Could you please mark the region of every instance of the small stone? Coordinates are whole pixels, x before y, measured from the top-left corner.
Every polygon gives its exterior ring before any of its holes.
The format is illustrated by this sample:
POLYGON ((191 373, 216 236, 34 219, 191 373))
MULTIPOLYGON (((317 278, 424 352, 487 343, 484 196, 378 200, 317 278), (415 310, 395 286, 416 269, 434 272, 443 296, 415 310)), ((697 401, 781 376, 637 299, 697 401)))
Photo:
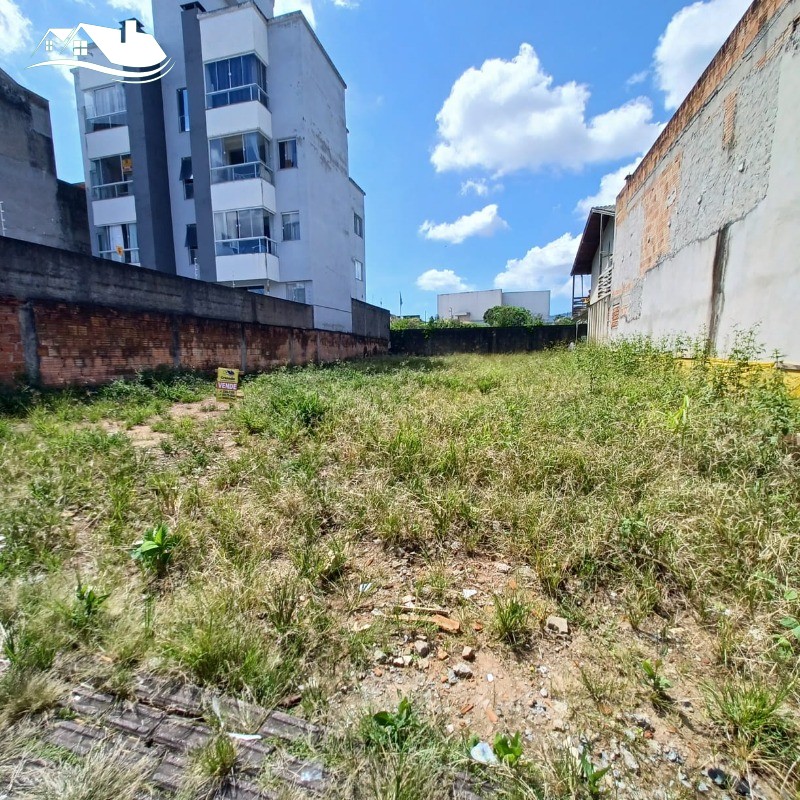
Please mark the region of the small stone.
POLYGON ((401 668, 405 666, 404 657, 398 656, 392 659, 392 665, 401 668))
POLYGON ((464 661, 471 662, 475 660, 475 649, 469 646, 465 646, 462 651, 462 658, 464 661))
POLYGON ((478 591, 474 589, 462 589, 462 595, 464 599, 468 600, 477 595, 478 591))
POLYGON ((751 796, 751 791, 749 781, 745 778, 741 778, 735 783, 734 787, 734 791, 740 796, 748 797, 751 796))
POLYGON ((637 774, 639 773, 639 766, 638 762, 630 752, 625 747, 620 747, 619 751, 626 769, 637 774))
POLYGON ((401 599, 401 603, 404 605, 409 604, 413 604, 415 598, 411 595, 406 595, 401 599))
POLYGON ((456 677, 463 679, 468 679, 473 677, 473 671, 470 666, 465 663, 461 662, 454 666, 453 670, 452 670, 456 677))
POLYGON ((542 687, 540 690, 540 694, 543 698, 547 698, 549 695, 549 693, 546 687, 542 687))
POLYGON ((497 562, 495 565, 497 571, 503 574, 508 574, 511 570, 511 566, 505 563, 501 562, 497 562))
POLYGON ((386 653, 378 649, 376 649, 373 654, 373 659, 374 663, 381 664, 385 664, 389 658, 386 653))
POLYGON ((429 655, 431 650, 430 646, 428 642, 423 640, 417 640, 414 644, 414 651, 419 657, 423 658, 429 655))
POLYGON ((709 792, 711 789, 710 785, 702 781, 697 784, 697 791, 704 794, 709 792))
POLYGON ((635 714, 630 716, 630 718, 637 726, 646 731, 654 732, 654 728, 648 716, 641 714, 635 714))
POLYGON ((448 670, 447 678, 442 681, 446 682, 452 685, 456 685, 459 679, 453 669, 448 670))
POLYGON ((721 769, 713 767, 708 769, 707 774, 708 776, 716 785, 724 788, 729 785, 730 779, 728 775, 721 769))
POLYGON ((373 672, 374 676, 378 677, 382 677, 383 673, 383 670, 378 667, 377 667, 373 669, 373 672))
POLYGON ((440 647, 437 651, 437 657, 440 661, 444 661, 448 659, 449 656, 446 650, 440 647))
POLYGON ((569 626, 568 622, 565 618, 551 615, 546 619, 546 628, 560 635, 568 635, 569 631, 569 626))

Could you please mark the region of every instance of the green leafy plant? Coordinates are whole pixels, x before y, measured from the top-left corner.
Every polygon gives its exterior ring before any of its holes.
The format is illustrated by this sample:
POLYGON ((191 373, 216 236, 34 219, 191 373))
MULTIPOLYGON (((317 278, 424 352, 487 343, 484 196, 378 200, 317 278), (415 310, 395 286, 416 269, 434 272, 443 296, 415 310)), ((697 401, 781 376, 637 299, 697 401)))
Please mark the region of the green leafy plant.
POLYGON ((494 752, 501 762, 503 762, 510 766, 514 765, 522 758, 523 751, 521 735, 518 731, 512 738, 505 734, 497 734, 494 740, 493 747, 494 752))
POLYGON ((536 320, 529 310, 521 307, 511 306, 496 306, 488 309, 484 315, 484 320, 486 324, 494 327, 512 327, 531 326, 535 324, 536 320))
POLYGON ((154 572, 159 576, 163 576, 166 571, 179 540, 177 536, 171 533, 167 525, 163 523, 148 530, 141 541, 134 544, 132 555, 133 559, 139 562, 144 568, 154 572))
POLYGON ((74 626, 79 629, 87 629, 91 624, 92 620, 96 618, 102 607, 110 595, 109 593, 101 594, 96 591, 94 587, 86 584, 78 580, 75 592, 75 600, 71 614, 71 620, 74 626))
POLYGON ((390 749, 399 751, 404 749, 413 735, 419 731, 421 724, 408 698, 403 697, 400 701, 396 712, 385 711, 377 712, 366 719, 363 734, 364 742, 369 746, 387 747, 390 749))
POLYGON ((663 675, 661 671, 663 664, 660 658, 653 662, 646 660, 642 661, 641 667, 644 674, 646 683, 650 691, 652 702, 656 708, 664 708, 668 706, 672 703, 672 698, 666 693, 672 686, 671 682, 663 675))
POLYGON ((202 777, 216 781, 222 780, 232 772, 236 763, 237 754, 235 745, 227 735, 221 733, 210 742, 196 755, 196 765, 202 777))
POLYGON ((610 765, 597 770, 592 763, 589 755, 588 748, 584 748, 581 752, 579 760, 581 773, 581 776, 586 784, 586 788, 589 795, 593 800, 597 798, 601 797, 601 782, 603 778, 610 769, 610 765))

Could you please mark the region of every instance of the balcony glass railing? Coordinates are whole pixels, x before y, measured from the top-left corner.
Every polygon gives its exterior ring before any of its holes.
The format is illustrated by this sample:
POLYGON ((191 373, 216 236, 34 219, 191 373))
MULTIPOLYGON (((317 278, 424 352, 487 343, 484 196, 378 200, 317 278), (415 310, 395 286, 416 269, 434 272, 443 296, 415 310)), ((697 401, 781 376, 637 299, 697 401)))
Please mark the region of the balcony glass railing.
POLYGON ((242 164, 219 167, 215 167, 211 169, 211 184, 259 178, 273 184, 273 178, 272 171, 267 165, 262 162, 254 162, 242 164))
POLYGON ((257 101, 269 109, 269 99, 267 94, 258 84, 251 84, 245 86, 211 92, 207 92, 206 97, 206 109, 212 109, 245 102, 253 101, 257 101))
POLYGON ((132 181, 121 182, 101 185, 92 187, 91 194, 93 200, 102 200, 118 198, 130 195, 132 191, 132 181))
POLYGON ((127 111, 121 111, 106 115, 90 117, 87 114, 86 121, 86 132, 90 133, 113 128, 122 127, 127 125, 127 111))
POLYGON ((265 253, 270 255, 277 256, 278 252, 277 243, 266 237, 255 237, 251 238, 234 239, 221 241, 216 241, 216 256, 224 256, 265 253))
POLYGON ((118 250, 104 251, 100 251, 99 256, 106 259, 121 263, 126 263, 136 265, 140 265, 139 256, 139 249, 125 249, 121 254, 118 250))

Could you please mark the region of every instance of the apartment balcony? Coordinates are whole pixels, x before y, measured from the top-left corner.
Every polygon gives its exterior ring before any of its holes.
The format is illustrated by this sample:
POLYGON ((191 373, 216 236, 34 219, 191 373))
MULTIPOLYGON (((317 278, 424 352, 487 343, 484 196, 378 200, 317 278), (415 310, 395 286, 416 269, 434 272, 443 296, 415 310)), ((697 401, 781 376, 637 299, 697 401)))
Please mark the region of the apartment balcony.
MULTIPOLYGON (((251 94, 245 101, 227 105, 212 106, 209 100, 206 112, 207 132, 209 139, 251 131, 261 131, 268 139, 272 140, 272 116, 267 106, 262 103, 257 97, 266 98, 266 94, 257 86, 250 87, 251 94)), ((239 88, 210 94, 208 98, 243 91, 239 88)))
POLYGON ((93 186, 91 190, 91 196, 93 201, 115 199, 129 196, 132 192, 132 181, 123 181, 114 183, 93 186))
POLYGON ((245 208, 264 208, 275 214, 277 209, 275 188, 271 181, 271 170, 262 164, 256 165, 240 165, 211 169, 211 191, 212 205, 214 212, 235 210, 245 208))
MULTIPOLYGON (((93 187, 92 194, 93 198, 92 209, 93 223, 97 226, 104 226, 130 223, 136 220, 135 200, 132 193, 114 196, 110 196, 106 193, 111 190, 108 186, 93 187), (94 188, 101 190, 104 196, 100 199, 94 199, 94 188)), ((115 183, 109 186, 120 186, 115 183)))
POLYGON ((271 281, 278 282, 280 278, 280 262, 278 256, 277 243, 265 237, 220 241, 216 243, 217 282, 233 284, 250 281, 271 281))
MULTIPOLYGON (((86 137, 87 155, 90 160, 102 158, 117 154, 130 152, 130 145, 129 130, 127 124, 110 127, 100 127, 93 129, 89 127, 92 120, 86 119, 86 137)), ((126 119, 127 115, 122 112, 126 119)))

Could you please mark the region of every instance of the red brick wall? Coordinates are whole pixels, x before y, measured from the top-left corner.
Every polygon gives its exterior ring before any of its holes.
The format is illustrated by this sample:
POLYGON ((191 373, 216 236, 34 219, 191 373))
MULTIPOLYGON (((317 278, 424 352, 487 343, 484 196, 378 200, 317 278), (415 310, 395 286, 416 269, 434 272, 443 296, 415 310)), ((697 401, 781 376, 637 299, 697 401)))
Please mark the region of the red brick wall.
POLYGON ((25 372, 25 366, 23 348, 19 323, 19 310, 20 302, 12 299, 1 299, 0 304, 0 381, 10 382, 25 372))
POLYGON ((102 383, 112 380, 119 375, 173 364, 171 349, 172 338, 170 317, 163 314, 140 312, 134 313, 99 307, 70 305, 66 303, 34 303, 33 307, 38 346, 41 383, 50 386, 102 383))
MULTIPOLYGON (((388 341, 340 333, 216 320, 199 317, 46 301, 32 301, 41 384, 47 386, 90 385, 99 384, 140 371, 175 366, 206 371, 222 366, 240 368, 244 343, 245 371, 259 371, 286 364, 303 364, 316 361, 324 362, 387 353, 388 341)), ((26 372, 19 322, 20 301, 0 298, 0 382, 10 382, 26 372)))

